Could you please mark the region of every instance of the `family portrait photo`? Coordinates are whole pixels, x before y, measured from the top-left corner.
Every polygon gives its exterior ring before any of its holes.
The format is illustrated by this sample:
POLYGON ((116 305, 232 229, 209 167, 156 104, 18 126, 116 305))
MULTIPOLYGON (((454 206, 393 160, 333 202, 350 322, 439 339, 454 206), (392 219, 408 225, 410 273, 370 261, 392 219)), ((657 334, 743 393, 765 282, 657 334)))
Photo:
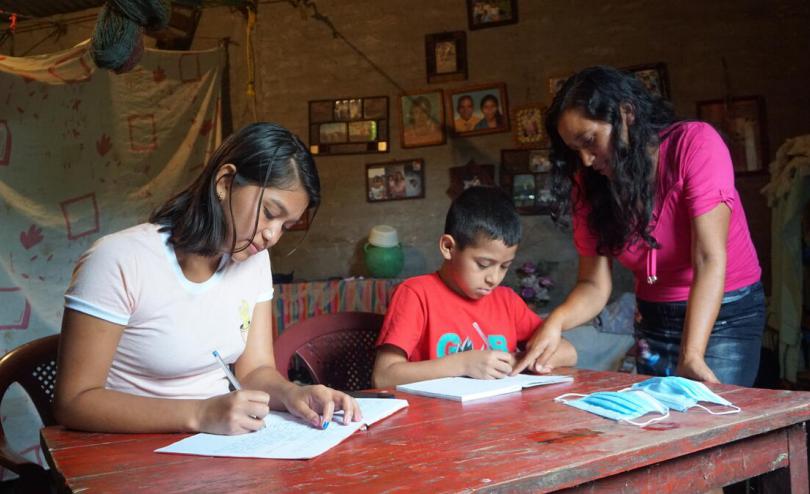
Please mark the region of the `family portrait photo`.
POLYGON ((366 165, 366 176, 367 190, 366 197, 368 202, 374 202, 405 199, 411 199, 424 197, 424 161, 420 159, 393 161, 385 163, 374 163, 366 165))
POLYGON ((467 0, 467 5, 469 29, 473 30, 517 23, 518 19, 517 0, 467 0))
POLYGON ((508 104, 505 83, 493 84, 460 89, 450 93, 447 99, 448 115, 452 115, 453 124, 452 128, 455 135, 474 135, 509 131, 509 125, 508 104))

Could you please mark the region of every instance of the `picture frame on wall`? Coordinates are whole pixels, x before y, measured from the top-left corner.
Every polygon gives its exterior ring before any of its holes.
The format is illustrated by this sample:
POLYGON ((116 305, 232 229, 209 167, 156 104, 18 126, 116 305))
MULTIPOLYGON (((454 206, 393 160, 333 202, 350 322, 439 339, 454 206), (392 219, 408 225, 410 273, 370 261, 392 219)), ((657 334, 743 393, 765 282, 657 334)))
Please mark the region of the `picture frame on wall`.
POLYGON ((376 96, 374 97, 352 97, 309 101, 309 126, 310 152, 314 155, 332 155, 388 152, 389 130, 388 96, 376 96))
POLYGON ((548 81, 550 100, 553 100, 556 95, 563 86, 568 79, 572 74, 567 74, 569 75, 561 76, 549 77, 548 81))
POLYGON ((622 70, 633 73, 645 86, 651 94, 666 100, 670 100, 670 93, 669 82, 666 64, 661 62, 657 63, 636 65, 623 68, 622 70))
POLYGON ((510 128, 507 91, 505 83, 492 83, 447 90, 446 99, 447 116, 452 119, 451 132, 457 136, 468 136, 504 132, 508 132, 510 128))
POLYGON ((426 66, 427 82, 430 84, 464 80, 468 78, 467 62, 466 31, 447 32, 430 34, 425 35, 426 66))
POLYGON ((769 156, 765 111, 765 98, 758 95, 699 101, 697 103, 697 118, 713 125, 723 138, 729 148, 735 172, 740 173, 761 173, 767 171, 767 160, 769 156))
POLYGON ((451 199, 455 199, 459 195, 468 188, 481 185, 495 185, 495 166, 491 164, 478 164, 471 160, 466 165, 452 167, 449 169, 450 177, 450 185, 447 192, 451 199))
POLYGON ((400 128, 401 144, 402 148, 410 148, 439 145, 444 144, 446 140, 446 134, 444 104, 444 92, 438 88, 426 90, 409 92, 401 95, 399 101, 400 128))
POLYGON ((549 156, 550 148, 542 149, 505 149, 501 151, 501 164, 499 178, 501 188, 511 197, 519 214, 530 215, 550 214, 554 204, 551 188, 551 170, 552 166, 549 156))
POLYGON ((547 110, 545 105, 538 103, 528 103, 511 109, 513 136, 517 147, 528 148, 543 147, 548 146, 549 142, 545 129, 544 122, 545 115, 547 110))
POLYGON ((517 0, 466 0, 467 5, 468 21, 469 29, 474 30, 518 23, 518 11, 517 0))
POLYGON ((366 164, 366 202, 379 202, 423 198, 425 197, 424 159, 408 159, 366 164))

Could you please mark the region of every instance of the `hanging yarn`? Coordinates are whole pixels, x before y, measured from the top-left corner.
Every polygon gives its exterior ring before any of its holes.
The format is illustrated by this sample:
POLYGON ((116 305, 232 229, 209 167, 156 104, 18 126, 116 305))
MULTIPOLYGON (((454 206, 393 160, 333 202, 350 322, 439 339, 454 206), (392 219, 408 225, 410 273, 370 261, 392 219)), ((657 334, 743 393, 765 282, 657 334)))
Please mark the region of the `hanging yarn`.
POLYGON ((163 29, 168 25, 169 15, 167 7, 163 0, 108 0, 101 10, 91 39, 92 55, 97 67, 111 69, 121 73, 131 69, 137 64, 143 51, 142 29, 153 30, 163 29))

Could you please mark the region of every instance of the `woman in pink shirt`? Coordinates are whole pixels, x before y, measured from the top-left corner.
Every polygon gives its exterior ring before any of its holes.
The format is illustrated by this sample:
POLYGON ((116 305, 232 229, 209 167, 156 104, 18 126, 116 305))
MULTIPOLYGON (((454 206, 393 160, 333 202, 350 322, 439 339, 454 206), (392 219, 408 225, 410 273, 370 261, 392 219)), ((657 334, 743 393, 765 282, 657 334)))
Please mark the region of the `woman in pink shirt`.
POLYGON ((641 319, 635 330, 638 338, 650 350, 637 360, 640 373, 659 375, 675 375, 710 382, 720 382, 750 386, 756 377, 765 318, 761 272, 734 179, 729 151, 716 131, 705 122, 677 121, 669 103, 651 95, 636 77, 608 67, 591 67, 571 77, 556 96, 547 115, 546 126, 552 142, 555 194, 562 213, 572 212, 575 245, 579 254, 578 281, 566 299, 545 321, 546 329, 528 344, 530 350, 520 365, 551 354, 559 341, 561 331, 580 325, 597 315, 606 303, 611 291, 611 259, 616 259, 635 274, 636 295, 641 319))

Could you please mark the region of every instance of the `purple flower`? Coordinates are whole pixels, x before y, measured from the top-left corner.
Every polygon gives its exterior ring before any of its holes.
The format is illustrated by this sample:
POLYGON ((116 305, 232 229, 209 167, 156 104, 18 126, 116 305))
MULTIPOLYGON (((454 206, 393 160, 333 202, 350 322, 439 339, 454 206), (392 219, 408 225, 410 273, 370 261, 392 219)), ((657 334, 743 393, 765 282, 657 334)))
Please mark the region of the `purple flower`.
POLYGON ((535 272, 536 270, 536 266, 534 263, 530 262, 526 262, 520 267, 520 271, 521 271, 526 274, 531 274, 535 272))
POLYGON ((545 276, 542 276, 538 278, 538 280, 540 285, 547 288, 552 287, 554 283, 553 282, 549 277, 545 276))
POLYGON ((521 297, 526 300, 533 300, 536 294, 535 290, 532 288, 526 287, 521 290, 521 297))

